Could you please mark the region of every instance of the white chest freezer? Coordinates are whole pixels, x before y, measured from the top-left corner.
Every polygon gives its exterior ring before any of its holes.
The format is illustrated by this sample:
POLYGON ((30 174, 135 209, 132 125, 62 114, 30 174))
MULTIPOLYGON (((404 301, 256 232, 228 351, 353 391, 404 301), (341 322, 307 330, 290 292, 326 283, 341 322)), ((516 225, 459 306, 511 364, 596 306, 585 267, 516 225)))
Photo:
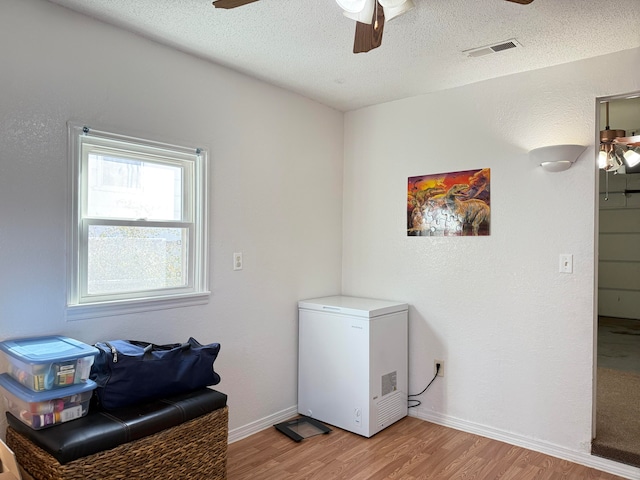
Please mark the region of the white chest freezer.
POLYGON ((389 301, 341 296, 335 296, 299 301, 299 360, 298 383, 298 412, 323 422, 367 437, 371 436, 407 415, 408 363, 408 304, 389 301))

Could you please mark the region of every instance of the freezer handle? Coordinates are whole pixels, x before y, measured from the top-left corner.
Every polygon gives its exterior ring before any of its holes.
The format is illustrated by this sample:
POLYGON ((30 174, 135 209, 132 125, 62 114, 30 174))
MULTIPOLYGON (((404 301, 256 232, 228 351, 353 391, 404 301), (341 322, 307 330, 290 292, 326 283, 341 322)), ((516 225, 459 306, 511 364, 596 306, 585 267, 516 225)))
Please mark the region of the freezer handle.
POLYGON ((325 310, 335 312, 341 312, 341 308, 337 307, 329 306, 322 306, 323 310, 325 310))

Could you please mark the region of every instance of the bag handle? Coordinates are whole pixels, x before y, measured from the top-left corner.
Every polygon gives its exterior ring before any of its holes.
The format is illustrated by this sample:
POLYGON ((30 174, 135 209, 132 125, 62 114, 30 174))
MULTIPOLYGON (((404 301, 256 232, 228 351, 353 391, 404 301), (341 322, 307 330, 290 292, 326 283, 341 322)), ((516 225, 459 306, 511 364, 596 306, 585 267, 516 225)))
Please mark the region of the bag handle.
POLYGON ((129 340, 129 343, 136 345, 143 348, 143 357, 147 358, 151 356, 154 350, 159 351, 167 351, 177 347, 179 347, 181 351, 189 350, 192 346, 190 342, 187 342, 180 344, 156 345, 152 343, 132 340, 129 340))

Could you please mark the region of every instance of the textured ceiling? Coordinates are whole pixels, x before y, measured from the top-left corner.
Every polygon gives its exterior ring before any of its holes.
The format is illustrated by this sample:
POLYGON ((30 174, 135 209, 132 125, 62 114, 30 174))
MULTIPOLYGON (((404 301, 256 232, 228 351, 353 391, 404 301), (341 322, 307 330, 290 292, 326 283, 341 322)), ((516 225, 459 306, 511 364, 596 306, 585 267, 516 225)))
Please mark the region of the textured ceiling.
POLYGON ((386 23, 382 46, 368 53, 352 54, 355 23, 345 17, 334 0, 263 0, 231 10, 215 9, 209 0, 49 0, 56 3, 295 92, 343 111, 463 85, 496 77, 640 47, 640 0, 537 0, 526 6, 500 0, 414 0, 416 8, 386 23), (470 59, 461 51, 498 43, 516 38, 523 47, 470 59))

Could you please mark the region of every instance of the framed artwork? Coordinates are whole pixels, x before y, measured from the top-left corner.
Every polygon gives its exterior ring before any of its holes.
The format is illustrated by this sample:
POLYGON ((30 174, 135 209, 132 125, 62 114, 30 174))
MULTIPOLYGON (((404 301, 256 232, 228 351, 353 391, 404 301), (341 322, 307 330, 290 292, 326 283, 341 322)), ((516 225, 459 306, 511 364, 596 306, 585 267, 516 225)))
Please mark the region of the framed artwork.
POLYGON ((490 218, 491 214, 490 197, 490 168, 483 169, 408 177, 407 204, 407 236, 488 236, 490 232, 490 218))

